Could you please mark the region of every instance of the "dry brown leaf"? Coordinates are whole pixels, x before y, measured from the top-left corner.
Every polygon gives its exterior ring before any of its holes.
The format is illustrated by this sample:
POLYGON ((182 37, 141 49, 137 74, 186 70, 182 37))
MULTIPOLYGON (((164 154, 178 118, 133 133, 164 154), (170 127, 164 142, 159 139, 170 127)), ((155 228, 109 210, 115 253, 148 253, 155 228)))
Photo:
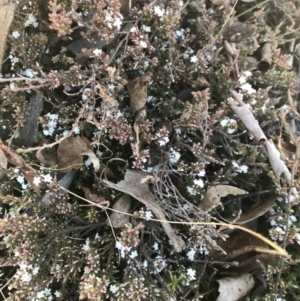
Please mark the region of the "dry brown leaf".
MULTIPOLYGON (((140 171, 127 170, 125 174, 125 179, 116 184, 106 180, 102 181, 111 188, 120 191, 129 195, 133 197, 138 200, 146 206, 156 215, 159 220, 166 221, 166 218, 164 213, 160 206, 156 203, 155 196, 151 192, 147 183, 142 183, 142 179, 150 174, 140 171)), ((177 236, 172 228, 169 223, 165 222, 161 222, 163 228, 166 234, 169 238, 176 252, 181 252, 185 247, 185 243, 180 236, 177 236)))
POLYGON ((119 213, 122 212, 126 213, 130 213, 131 203, 129 195, 125 194, 123 194, 119 200, 112 207, 114 210, 121 211, 119 212, 114 212, 110 215, 109 219, 106 220, 106 224, 115 228, 119 228, 124 227, 125 224, 129 222, 130 216, 125 214, 119 213))
POLYGON ((36 157, 39 162, 44 164, 46 166, 56 165, 57 163, 57 159, 56 155, 52 154, 54 155, 47 154, 45 151, 45 149, 39 149, 36 153, 36 157))
POLYGON ((252 208, 245 213, 241 215, 238 219, 230 218, 232 219, 227 219, 222 218, 226 221, 230 223, 239 224, 243 224, 253 220, 264 214, 271 208, 275 205, 277 196, 275 195, 273 196, 272 196, 266 201, 252 208))
POLYGON ((145 74, 133 80, 128 80, 127 87, 130 99, 130 102, 131 108, 133 112, 134 113, 140 110, 145 106, 147 99, 147 84, 151 79, 151 75, 149 74, 145 74))
POLYGON ((269 264, 274 259, 274 255, 270 254, 260 253, 262 251, 269 250, 268 244, 258 238, 243 231, 238 231, 231 232, 225 242, 223 239, 217 239, 217 243, 219 247, 223 249, 226 253, 226 255, 222 254, 212 253, 211 256, 215 259, 222 261, 227 261, 229 262, 236 261, 240 264, 236 267, 233 267, 227 270, 232 271, 243 273, 252 271, 260 267, 259 266, 257 259, 266 264, 269 264))
POLYGON ((109 205, 109 201, 106 200, 104 196, 99 195, 91 193, 90 189, 83 187, 82 189, 85 195, 85 198, 90 201, 94 202, 92 203, 101 204, 101 205, 104 204, 109 205))
POLYGON ((40 196, 40 190, 39 186, 34 184, 33 181, 34 177, 39 177, 39 173, 25 162, 23 158, 15 153, 8 147, 0 142, 0 148, 3 152, 7 160, 12 164, 20 169, 26 179, 30 184, 36 193, 40 196))
POLYGON ((247 194, 248 192, 232 186, 226 185, 216 185, 218 186, 213 186, 208 188, 206 194, 204 198, 198 205, 198 207, 202 210, 207 212, 219 205, 221 205, 221 197, 224 197, 228 195, 240 195, 247 194))
POLYGON ((217 301, 236 301, 245 296, 249 293, 254 286, 255 285, 255 281, 253 276, 249 273, 245 273, 245 274, 240 275, 237 277, 227 277, 216 281, 219 283, 219 293, 220 293, 217 299, 217 301))
POLYGON ((262 46, 261 57, 262 59, 260 60, 267 62, 270 66, 272 63, 272 44, 270 43, 265 43, 263 47, 262 46))
POLYGON ((118 102, 108 94, 105 90, 101 85, 97 84, 96 87, 98 88, 100 97, 107 103, 113 107, 118 107, 118 102))
POLYGON ((0 148, 0 168, 1 166, 0 173, 0 180, 4 177, 5 173, 5 171, 3 171, 7 169, 7 164, 8 162, 6 157, 3 151, 0 148))
POLYGON ((105 164, 100 164, 99 172, 101 176, 104 176, 106 178, 110 178, 117 179, 115 175, 110 168, 104 165, 105 164))
POLYGON ((12 0, 0 0, 0 18, 1 22, 0 33, 0 72, 1 70, 2 62, 6 44, 6 38, 12 21, 14 16, 14 13, 16 5, 16 1, 12 0))
POLYGON ((65 173, 69 172, 73 169, 79 169, 83 165, 83 161, 82 154, 85 153, 89 153, 91 150, 89 141, 85 138, 78 136, 75 137, 69 137, 63 140, 59 145, 57 151, 57 157, 58 169, 65 173))

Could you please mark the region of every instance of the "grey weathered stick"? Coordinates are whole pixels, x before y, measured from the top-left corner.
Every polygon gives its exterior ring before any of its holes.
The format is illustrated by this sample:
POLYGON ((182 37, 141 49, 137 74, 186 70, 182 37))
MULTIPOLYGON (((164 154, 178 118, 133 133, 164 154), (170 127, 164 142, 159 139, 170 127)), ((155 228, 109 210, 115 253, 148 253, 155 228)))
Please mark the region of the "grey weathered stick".
MULTIPOLYGON (((257 142, 262 142, 265 147, 262 149, 266 156, 268 156, 269 162, 276 177, 278 182, 282 176, 290 186, 291 185, 292 179, 291 173, 285 163, 281 160, 279 151, 271 141, 267 140, 267 138, 260 127, 258 121, 254 117, 252 113, 236 91, 231 90, 231 92, 237 102, 237 103, 231 98, 228 99, 228 102, 232 110, 234 111, 257 142)), ((293 187, 290 192, 297 198, 298 198, 297 190, 293 187)))
POLYGON ((20 128, 19 133, 19 137, 15 139, 14 138, 13 144, 20 147, 28 147, 32 146, 37 131, 38 125, 38 119, 42 111, 43 107, 43 99, 41 95, 35 94, 30 99, 27 109, 27 115, 26 120, 23 127, 20 128))
MULTIPOLYGON (((116 184, 106 180, 102 181, 111 188, 120 191, 133 197, 141 202, 146 206, 156 215, 159 220, 166 221, 166 218, 161 207, 157 203, 154 196, 150 191, 147 183, 142 183, 142 179, 146 177, 148 174, 141 171, 137 171, 127 170, 125 174, 125 179, 116 184)), ((185 244, 181 237, 175 234, 173 229, 168 222, 161 222, 162 226, 170 240, 176 252, 181 252, 185 248, 185 244)))

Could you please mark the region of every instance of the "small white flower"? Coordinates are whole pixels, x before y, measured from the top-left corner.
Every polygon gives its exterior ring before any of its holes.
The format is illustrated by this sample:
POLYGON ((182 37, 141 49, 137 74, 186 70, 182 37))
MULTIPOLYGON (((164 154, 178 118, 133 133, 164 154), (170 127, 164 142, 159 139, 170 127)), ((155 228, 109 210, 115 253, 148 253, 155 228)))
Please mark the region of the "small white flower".
POLYGON ((175 151, 172 147, 170 150, 171 151, 169 155, 170 162, 173 164, 177 163, 181 156, 179 152, 175 151))
POLYGON ((23 73, 21 74, 30 78, 32 78, 39 73, 33 70, 28 68, 29 69, 24 70, 26 71, 20 72, 23 73))
POLYGON ((228 128, 227 131, 228 134, 232 134, 237 130, 234 128, 228 128))
POLYGON ((256 90, 252 88, 252 86, 248 83, 246 83, 241 86, 242 91, 250 95, 256 93, 256 90))
POLYGON ((175 32, 175 36, 182 39, 182 41, 185 37, 184 34, 182 30, 176 30, 175 32))
POLYGON ((199 172, 197 175, 200 177, 204 177, 206 173, 205 170, 206 169, 203 169, 200 171, 199 172))
POLYGON ((47 174, 42 176, 43 177, 43 181, 47 183, 51 183, 52 181, 52 176, 50 174, 47 174))
POLYGON ((24 282, 29 283, 30 282, 32 278, 31 274, 27 273, 29 272, 23 272, 25 273, 21 276, 21 280, 24 282))
POLYGON ((147 268, 148 266, 148 261, 146 260, 144 260, 143 265, 144 268, 147 268))
POLYGON ((100 49, 94 49, 93 52, 94 55, 98 56, 102 54, 102 50, 100 49))
POLYGON ((186 254, 188 258, 190 261, 194 261, 194 258, 196 253, 195 249, 191 249, 188 253, 187 251, 187 254, 186 254))
POLYGON ((87 167, 91 165, 92 163, 91 158, 90 160, 90 156, 87 160, 86 158, 85 164, 87 167))
POLYGON ((21 187, 22 187, 23 190, 28 188, 28 184, 22 183, 21 187))
POLYGON ((153 213, 149 210, 148 209, 145 213, 145 219, 148 220, 149 220, 153 217, 153 213))
POLYGON ((196 280, 196 276, 195 278, 196 274, 196 271, 193 269, 189 268, 188 270, 187 268, 187 275, 189 279, 189 281, 191 281, 196 280))
POLYGON ((129 256, 132 260, 133 259, 137 257, 138 256, 138 252, 135 250, 131 252, 129 256))
POLYGON ((142 30, 146 32, 151 32, 151 27, 149 26, 142 25, 142 30))
POLYGON ((143 48, 147 48, 148 47, 146 42, 144 41, 140 41, 140 46, 143 48))
POLYGON ((34 185, 38 186, 41 182, 41 178, 39 177, 34 177, 33 182, 34 185))
POLYGON ((61 293, 60 292, 56 290, 54 293, 55 297, 57 297, 57 298, 61 297, 61 293))
POLYGON ((117 30, 120 30, 121 29, 122 21, 120 18, 116 18, 115 23, 114 21, 113 26, 117 28, 117 30))
POLYGON ((247 77, 248 77, 252 76, 252 72, 248 71, 245 71, 243 74, 247 77))
POLYGON ((246 76, 242 75, 241 75, 238 80, 241 85, 246 83, 246 78, 247 80, 246 76))
POLYGON ((164 14, 165 10, 161 8, 158 6, 154 6, 154 14, 160 17, 162 17, 164 14))
POLYGON ((69 133, 68 129, 67 131, 66 129, 62 134, 63 137, 67 136, 69 133))
POLYGON ((111 293, 115 294, 119 289, 116 285, 110 285, 110 289, 109 289, 111 293))
POLYGON ((19 36, 20 38, 20 34, 19 31, 13 31, 12 34, 12 35, 16 40, 19 36))
POLYGON ((195 63, 199 60, 198 59, 196 55, 195 55, 191 57, 190 62, 195 63))
POLYGON ((80 130, 78 126, 75 127, 73 132, 75 132, 73 133, 78 135, 80 132, 80 130))
POLYGON ((242 165, 241 167, 240 165, 236 171, 239 173, 247 173, 249 168, 247 165, 242 165))
POLYGON ((37 26, 38 28, 38 23, 36 18, 33 14, 29 14, 26 21, 25 22, 25 27, 29 27, 27 26, 31 25, 36 28, 37 26))
POLYGON ((164 137, 162 138, 158 141, 158 142, 160 146, 162 146, 167 145, 165 144, 169 142, 169 138, 168 137, 164 137))
POLYGON ((189 193, 190 194, 195 196, 196 194, 196 193, 192 187, 187 186, 187 190, 189 193))
POLYGON ((156 241, 153 245, 153 249, 156 251, 159 249, 159 245, 156 241))
POLYGON ((189 60, 190 55, 186 53, 184 53, 183 56, 183 58, 187 60, 188 58, 189 60))
POLYGON ((227 126, 229 121, 229 119, 228 118, 224 118, 226 119, 222 119, 220 122, 220 125, 223 127, 227 126))
POLYGON ((200 179, 197 180, 196 178, 194 181, 194 184, 202 188, 204 187, 204 182, 200 179))
POLYGON ((155 259, 153 265, 154 271, 151 273, 157 274, 161 272, 166 266, 166 263, 162 256, 158 255, 155 259))
POLYGON ((37 275, 39 270, 39 267, 37 266, 32 269, 32 273, 33 275, 37 275))
POLYGON ((85 242, 85 245, 83 245, 83 249, 84 251, 88 251, 90 248, 90 244, 89 246, 90 242, 88 237, 85 242))
POLYGON ((15 179, 21 184, 25 183, 24 182, 24 176, 20 175, 15 179))

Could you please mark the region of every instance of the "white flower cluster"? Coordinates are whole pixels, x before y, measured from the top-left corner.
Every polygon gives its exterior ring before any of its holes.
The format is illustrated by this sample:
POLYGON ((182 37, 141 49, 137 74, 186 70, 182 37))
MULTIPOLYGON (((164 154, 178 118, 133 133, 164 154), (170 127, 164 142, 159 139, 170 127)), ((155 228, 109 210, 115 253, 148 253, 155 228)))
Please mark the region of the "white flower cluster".
POLYGON ((147 220, 151 220, 149 219, 153 218, 153 214, 150 210, 146 210, 145 213, 145 219, 147 220))
MULTIPOLYGON (((194 183, 192 187, 188 186, 187 187, 187 191, 192 195, 196 195, 200 193, 197 191, 199 188, 203 188, 204 186, 204 181, 201 179, 194 179, 193 182, 194 183)), ((197 175, 199 177, 204 177, 205 175, 205 171, 204 169, 200 171, 197 175)))
POLYGON ((192 248, 188 251, 186 255, 187 257, 190 261, 194 261, 195 259, 195 255, 199 252, 201 254, 208 255, 209 253, 209 251, 205 245, 200 244, 199 246, 194 246, 194 248, 192 248))
MULTIPOLYGON (((295 215, 289 215, 288 217, 287 226, 288 224, 288 229, 286 229, 286 217, 282 215, 277 215, 279 214, 283 214, 282 210, 278 208, 276 212, 273 208, 269 210, 272 215, 273 215, 279 216, 275 219, 271 219, 270 223, 272 227, 272 229, 270 229, 270 237, 275 241, 282 241, 287 231, 292 228, 297 223, 297 219, 295 215)), ((300 243, 300 233, 296 233, 293 238, 299 245, 300 243)))
POLYGON ((241 173, 247 173, 249 168, 247 165, 240 165, 238 164, 234 161, 232 161, 232 165, 234 166, 236 172, 241 173))
POLYGON ((29 14, 24 24, 26 28, 27 27, 31 25, 36 28, 38 27, 38 23, 36 18, 33 14, 29 14))
POLYGON ((163 16, 165 13, 165 9, 164 9, 159 6, 154 6, 154 14, 160 17, 164 17, 163 16))
POLYGON ((56 114, 52 114, 48 113, 44 116, 47 118, 48 122, 47 124, 43 125, 43 131, 44 135, 48 136, 52 136, 57 126, 58 120, 58 115, 56 114))
POLYGON ((22 75, 27 77, 32 78, 38 74, 38 72, 31 69, 27 69, 23 71, 21 71, 21 73, 22 75))
POLYGON ((16 31, 16 30, 12 32, 12 36, 16 39, 17 39, 21 36, 20 35, 19 31, 16 31))
POLYGON ((106 12, 105 20, 107 23, 108 28, 112 29, 114 27, 119 31, 121 28, 123 16, 120 13, 119 16, 114 19, 112 17, 110 13, 108 12, 106 12))
POLYGON ((19 62, 19 58, 15 57, 12 53, 9 55, 9 58, 11 62, 11 71, 13 69, 15 64, 19 62))
POLYGON ((220 125, 227 128, 227 132, 228 134, 232 134, 236 131, 237 125, 237 121, 233 119, 231 119, 227 117, 226 117, 220 121, 220 125))
POLYGON ((181 156, 181 154, 173 149, 172 147, 170 150, 169 157, 170 163, 173 164, 177 163, 181 156))
MULTIPOLYGON (((42 182, 47 183, 51 183, 52 181, 53 180, 51 175, 49 174, 42 174, 39 176, 35 176, 33 179, 33 184, 37 186, 42 182)), ((19 182, 21 185, 22 189, 26 189, 30 187, 30 185, 29 183, 25 183, 25 177, 22 175, 24 174, 20 174, 20 170, 17 168, 15 168, 14 171, 14 173, 18 175, 16 178, 17 182, 19 182)))
POLYGON ((188 280, 186 284, 187 286, 191 283, 189 282, 192 281, 196 280, 196 270, 192 269, 193 268, 188 268, 187 271, 187 278, 188 280))
POLYGON ((161 272, 166 266, 166 261, 162 256, 158 255, 157 255, 154 260, 153 265, 153 270, 150 272, 153 274, 157 274, 161 272))
POLYGON ((122 241, 117 241, 116 243, 116 247, 120 252, 120 254, 122 258, 125 258, 125 256, 131 249, 131 247, 125 246, 120 242, 122 241))

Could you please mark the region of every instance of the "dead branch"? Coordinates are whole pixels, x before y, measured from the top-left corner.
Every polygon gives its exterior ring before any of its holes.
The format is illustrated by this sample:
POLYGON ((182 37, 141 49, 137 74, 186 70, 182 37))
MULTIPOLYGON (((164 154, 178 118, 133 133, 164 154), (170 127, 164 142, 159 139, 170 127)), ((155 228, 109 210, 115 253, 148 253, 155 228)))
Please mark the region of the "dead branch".
POLYGON ((281 160, 279 151, 278 150, 271 140, 268 140, 260 127, 258 122, 255 118, 252 113, 236 91, 230 90, 235 99, 231 98, 228 99, 228 102, 231 108, 237 115, 241 120, 250 133, 251 133, 256 141, 260 143, 263 143, 264 147, 262 150, 269 159, 270 164, 278 182, 280 181, 281 177, 290 185, 291 189, 291 194, 298 198, 298 194, 296 189, 292 185, 292 177, 290 172, 284 161, 281 160))
POLYGON ((106 180, 102 181, 111 188, 115 189, 131 196, 143 203, 146 206, 156 215, 158 219, 162 221, 161 224, 170 240, 173 247, 176 252, 181 252, 185 247, 185 243, 180 236, 176 235, 173 229, 170 224, 166 222, 166 218, 164 213, 161 207, 157 203, 154 196, 149 189, 148 184, 142 181, 144 177, 148 175, 148 174, 141 171, 137 171, 127 170, 125 174, 125 179, 116 184, 106 180))

